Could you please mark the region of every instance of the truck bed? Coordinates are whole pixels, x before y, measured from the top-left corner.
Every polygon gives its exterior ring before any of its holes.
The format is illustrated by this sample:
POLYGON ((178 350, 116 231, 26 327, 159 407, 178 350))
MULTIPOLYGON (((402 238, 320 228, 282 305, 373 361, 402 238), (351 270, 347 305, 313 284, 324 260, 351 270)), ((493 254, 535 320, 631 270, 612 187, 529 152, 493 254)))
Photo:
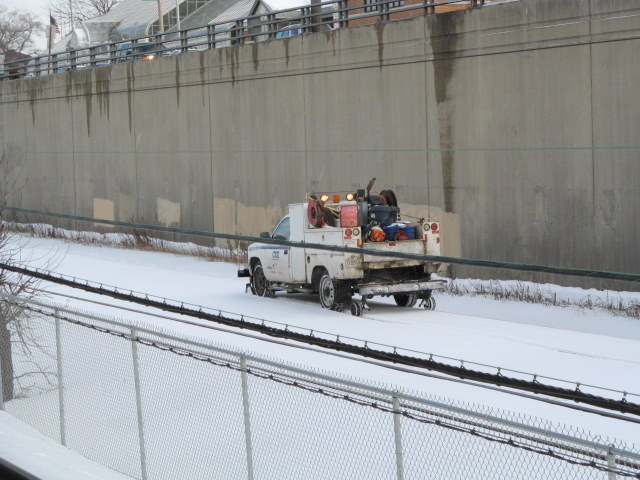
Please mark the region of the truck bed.
POLYGON ((391 257, 384 257, 369 255, 366 254, 366 250, 383 251, 387 251, 400 253, 421 254, 425 254, 425 242, 421 239, 415 239, 413 240, 407 240, 384 242, 368 242, 363 244, 363 263, 366 268, 387 268, 397 266, 414 266, 424 264, 421 261, 400 259, 391 257))

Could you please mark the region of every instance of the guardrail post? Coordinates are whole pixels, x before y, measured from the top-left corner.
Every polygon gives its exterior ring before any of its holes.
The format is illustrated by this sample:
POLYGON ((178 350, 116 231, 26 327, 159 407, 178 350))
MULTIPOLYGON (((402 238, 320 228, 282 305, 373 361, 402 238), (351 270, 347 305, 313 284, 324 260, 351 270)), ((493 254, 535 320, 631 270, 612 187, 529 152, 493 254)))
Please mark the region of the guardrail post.
POLYGON ((109 45, 108 50, 110 63, 112 64, 116 62, 117 54, 117 44, 113 43, 109 45))
POLYGON ((382 10, 381 21, 388 21, 390 17, 389 14, 390 5, 389 5, 388 1, 385 0, 381 5, 382 5, 382 10))
POLYGON ((338 3, 339 12, 338 16, 339 22, 339 28, 347 28, 348 26, 348 16, 349 12, 345 9, 348 7, 346 0, 340 0, 338 3))
POLYGON ((242 38, 243 34, 244 25, 242 20, 238 20, 235 22, 234 31, 233 29, 235 40, 236 41, 231 44, 238 44, 240 45, 244 44, 244 38, 242 38))
POLYGON ((75 70, 76 68, 77 60, 76 62, 77 56, 77 51, 72 49, 69 53, 69 71, 75 70))
POLYGON ((187 35, 188 31, 183 30, 179 32, 180 42, 180 51, 183 52, 187 50, 187 35))
POLYGON ((54 313, 55 322, 56 342, 57 368, 58 380, 59 413, 60 429, 60 441, 63 446, 67 446, 66 439, 65 405, 64 396, 64 380, 62 364, 61 330, 60 325, 59 310, 55 308, 54 313))
MULTIPOLYGON (((610 447, 607 453, 607 464, 610 469, 615 469, 616 465, 615 459, 615 455, 612 451, 613 446, 610 446, 610 447)), ((608 472, 608 480, 616 480, 617 476, 615 472, 608 472)))
POLYGON ((127 58, 130 56, 125 57, 126 62, 127 61, 129 60, 134 61, 138 52, 138 41, 137 39, 133 39, 132 41, 131 39, 131 49, 130 58, 127 58))
POLYGON ((268 25, 267 29, 268 33, 268 39, 272 39, 276 38, 276 33, 277 27, 276 18, 274 14, 268 14, 267 17, 268 25))
POLYGON ((396 468, 397 476, 397 480, 403 480, 404 478, 403 453, 402 448, 401 425, 401 420, 399 398, 395 393, 392 398, 393 406, 394 435, 395 443, 396 468))
POLYGON ((435 7, 433 1, 434 0, 427 0, 428 2, 424 9, 425 10, 425 14, 435 14, 435 7))
POLYGON ((96 59, 97 55, 96 56, 97 47, 93 46, 95 47, 90 47, 89 52, 89 63, 92 68, 96 67, 97 61, 96 59))
POLYGON ((137 344, 137 333, 135 328, 131 328, 131 332, 132 350, 135 390, 137 415, 137 419, 141 468, 142 480, 147 480, 147 473, 146 454, 144 434, 144 428, 142 412, 141 390, 140 385, 139 366, 139 362, 137 344))
POLYGON ((207 49, 211 49, 215 48, 215 42, 216 44, 215 35, 215 26, 213 25, 208 25, 207 28, 207 49))
POLYGON ((248 480, 253 480, 254 478, 253 460, 251 434, 248 388, 248 382, 246 358, 242 355, 240 358, 243 407, 246 451, 248 480))

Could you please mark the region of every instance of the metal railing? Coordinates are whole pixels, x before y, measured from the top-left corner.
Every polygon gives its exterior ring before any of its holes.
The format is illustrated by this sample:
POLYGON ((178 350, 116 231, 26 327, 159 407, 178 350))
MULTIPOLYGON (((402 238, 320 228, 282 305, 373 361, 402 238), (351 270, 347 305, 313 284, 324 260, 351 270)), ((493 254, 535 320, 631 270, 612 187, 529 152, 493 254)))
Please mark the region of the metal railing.
MULTIPOLYGON (((284 26, 296 21, 301 34, 320 31, 324 28, 335 29, 349 28, 350 22, 371 19, 371 23, 387 21, 407 13, 434 14, 437 7, 461 3, 461 0, 449 0, 433 1, 397 6, 398 0, 378 0, 365 5, 349 6, 348 0, 328 0, 313 5, 274 11, 267 14, 247 16, 233 21, 159 33, 129 39, 86 46, 57 53, 47 54, 3 63, 0 79, 13 79, 38 76, 101 66, 160 56, 179 54, 191 49, 205 50, 275 39, 284 26)), ((468 6, 472 8, 484 5, 486 0, 468 0, 468 6)))
MULTIPOLYGON (((202 231, 191 229, 109 220, 104 219, 15 207, 0 204, 0 211, 4 211, 30 215, 41 215, 47 217, 93 223, 94 225, 106 225, 151 231, 171 233, 238 242, 255 242, 273 245, 296 247, 325 251, 362 254, 363 248, 295 241, 283 240, 276 238, 266 238, 241 235, 202 231)), ((541 265, 492 260, 404 253, 385 250, 366 249, 366 255, 428 262, 501 269, 528 272, 532 272, 599 279, 617 280, 637 283, 640 282, 640 273, 620 272, 548 265, 541 265)))
POLYGON ((143 479, 180 478, 462 478, 595 479, 640 478, 640 455, 618 442, 594 438, 571 427, 560 427, 521 415, 498 415, 486 409, 455 406, 443 401, 379 387, 262 358, 115 319, 88 314, 44 302, 1 294, 0 306, 19 307, 12 324, 26 323, 39 348, 0 350, 0 365, 5 370, 10 363, 13 376, 21 376, 23 389, 0 404, 3 409, 83 455, 130 476, 143 479), (45 382, 41 374, 49 370, 54 375, 45 382))

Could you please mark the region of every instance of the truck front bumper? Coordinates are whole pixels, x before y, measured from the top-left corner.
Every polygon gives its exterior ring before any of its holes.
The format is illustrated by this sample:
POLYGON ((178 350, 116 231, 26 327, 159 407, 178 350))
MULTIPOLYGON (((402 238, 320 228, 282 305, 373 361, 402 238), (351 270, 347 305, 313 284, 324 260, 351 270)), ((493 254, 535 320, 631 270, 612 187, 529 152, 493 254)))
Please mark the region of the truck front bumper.
POLYGON ((401 283, 385 284, 370 284, 360 285, 355 288, 356 292, 362 295, 387 295, 401 293, 406 293, 419 292, 423 291, 441 289, 445 287, 447 281, 439 280, 435 280, 431 281, 414 281, 401 283))

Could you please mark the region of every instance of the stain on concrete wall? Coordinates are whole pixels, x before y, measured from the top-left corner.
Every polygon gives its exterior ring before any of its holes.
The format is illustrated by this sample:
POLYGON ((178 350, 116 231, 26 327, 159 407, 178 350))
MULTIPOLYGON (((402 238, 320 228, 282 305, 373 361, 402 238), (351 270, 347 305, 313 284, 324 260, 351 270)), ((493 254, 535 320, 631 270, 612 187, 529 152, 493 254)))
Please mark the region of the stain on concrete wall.
POLYGON ((261 232, 267 231, 271 232, 279 221, 288 213, 288 206, 283 208, 278 208, 271 206, 248 206, 233 199, 225 198, 216 198, 214 201, 214 231, 222 233, 236 233, 242 235, 257 235, 261 232))
POLYGON ((181 214, 181 207, 180 203, 158 197, 156 204, 156 213, 158 222, 166 226, 176 225, 180 224, 181 214))
MULTIPOLYGON (((93 197, 93 217, 106 220, 113 221, 115 220, 114 215, 114 203, 112 200, 93 197)), ((112 226, 107 224, 99 223, 94 223, 94 226, 105 227, 111 228, 112 226)))

